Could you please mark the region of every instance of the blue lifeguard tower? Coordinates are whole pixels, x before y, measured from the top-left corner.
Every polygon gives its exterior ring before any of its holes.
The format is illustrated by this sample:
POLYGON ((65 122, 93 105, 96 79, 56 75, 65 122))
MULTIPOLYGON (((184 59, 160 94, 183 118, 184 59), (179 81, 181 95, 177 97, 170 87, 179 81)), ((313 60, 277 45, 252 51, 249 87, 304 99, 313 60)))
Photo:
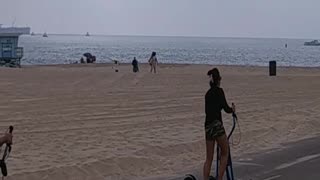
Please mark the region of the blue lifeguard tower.
POLYGON ((18 44, 19 36, 25 34, 30 34, 30 28, 28 27, 2 27, 2 24, 0 24, 0 66, 13 67, 20 67, 20 63, 21 59, 23 56, 23 49, 22 47, 18 47, 18 44))

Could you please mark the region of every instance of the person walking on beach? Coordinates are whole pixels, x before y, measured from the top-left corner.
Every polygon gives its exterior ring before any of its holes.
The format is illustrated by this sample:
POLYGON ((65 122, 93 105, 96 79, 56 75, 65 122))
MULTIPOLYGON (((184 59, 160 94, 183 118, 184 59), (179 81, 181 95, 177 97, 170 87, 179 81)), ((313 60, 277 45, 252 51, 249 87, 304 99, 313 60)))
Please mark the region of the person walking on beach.
POLYGON ((158 61, 156 56, 156 52, 152 52, 152 54, 149 60, 149 63, 151 67, 150 71, 152 74, 152 70, 155 74, 156 73, 157 65, 158 65, 158 61))
POLYGON ((135 72, 139 72, 138 61, 137 62, 136 58, 135 56, 132 62, 133 70, 133 72, 137 73, 135 72))
POLYGON ((227 113, 231 113, 235 112, 235 106, 233 103, 232 108, 228 105, 222 88, 220 88, 221 78, 218 68, 214 68, 208 71, 207 75, 210 76, 210 88, 207 92, 205 96, 205 111, 206 115, 205 124, 206 153, 206 160, 203 167, 203 176, 204 180, 208 180, 210 173, 211 168, 214 154, 215 143, 216 141, 221 149, 221 158, 218 175, 218 180, 223 180, 223 176, 225 172, 227 164, 229 151, 227 136, 223 125, 221 113, 222 109, 227 113))

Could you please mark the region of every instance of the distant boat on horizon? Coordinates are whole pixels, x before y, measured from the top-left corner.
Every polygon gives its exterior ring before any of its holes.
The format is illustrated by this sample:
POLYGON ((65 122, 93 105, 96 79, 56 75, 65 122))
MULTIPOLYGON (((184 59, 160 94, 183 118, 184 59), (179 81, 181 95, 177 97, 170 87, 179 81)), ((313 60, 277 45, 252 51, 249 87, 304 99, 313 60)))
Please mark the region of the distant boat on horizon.
POLYGON ((43 37, 48 37, 47 33, 45 32, 43 35, 43 37))
POLYGON ((303 44, 306 46, 320 46, 320 42, 317 40, 312 40, 314 41, 306 42, 303 44))
POLYGON ((33 32, 32 31, 31 36, 34 36, 36 34, 33 32))
POLYGON ((90 36, 89 32, 87 32, 85 36, 90 36))

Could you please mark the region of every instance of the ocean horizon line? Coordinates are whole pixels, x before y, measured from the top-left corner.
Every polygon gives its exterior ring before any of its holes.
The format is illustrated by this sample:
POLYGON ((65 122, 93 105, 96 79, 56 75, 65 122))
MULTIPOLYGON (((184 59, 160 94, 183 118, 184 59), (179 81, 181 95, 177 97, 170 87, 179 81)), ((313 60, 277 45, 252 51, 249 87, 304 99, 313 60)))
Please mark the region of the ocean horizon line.
MULTIPOLYGON (((167 38, 203 38, 222 39, 267 39, 281 39, 286 40, 284 39, 291 40, 314 40, 318 38, 309 38, 295 37, 297 38, 289 37, 256 37, 236 36, 200 36, 193 35, 195 36, 179 35, 145 35, 135 34, 137 35, 131 34, 133 35, 127 34, 90 34, 89 32, 90 36, 88 37, 92 36, 113 37, 153 37, 162 38, 160 37, 167 38)), ((86 33, 82 34, 74 33, 47 33, 47 35, 62 36, 86 36, 86 33)), ((35 33, 35 35, 43 35, 43 33, 35 33)))

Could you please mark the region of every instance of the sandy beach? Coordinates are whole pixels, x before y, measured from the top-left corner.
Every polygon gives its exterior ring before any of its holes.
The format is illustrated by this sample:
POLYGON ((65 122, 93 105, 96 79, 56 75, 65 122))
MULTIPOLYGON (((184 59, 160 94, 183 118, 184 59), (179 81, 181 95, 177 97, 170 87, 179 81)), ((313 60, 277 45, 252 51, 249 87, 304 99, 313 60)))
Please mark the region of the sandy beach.
MULTIPOLYGON (((209 87, 206 73, 213 65, 178 65, 160 64, 159 74, 150 74, 148 64, 141 65, 139 73, 133 73, 131 65, 121 64, 119 73, 114 72, 111 64, 83 65, 76 65, 26 66, 20 69, 0 68, 0 96, 1 100, 0 111, 0 131, 4 132, 10 124, 15 127, 12 152, 7 162, 9 175, 7 180, 108 180, 137 179, 175 175, 187 169, 200 168, 205 158, 204 125, 204 95, 209 87)), ((237 106, 237 112, 241 128, 241 144, 232 146, 233 157, 237 158, 246 153, 255 153, 264 152, 269 149, 280 148, 282 143, 292 142, 319 135, 320 123, 320 90, 320 68, 278 68, 278 77, 268 77, 268 67, 236 66, 217 66, 222 76, 222 85, 229 103, 234 102, 237 106)), ((230 130, 231 116, 223 113, 225 127, 230 130)), ((234 144, 240 140, 240 132, 238 128, 234 134, 234 144)))

